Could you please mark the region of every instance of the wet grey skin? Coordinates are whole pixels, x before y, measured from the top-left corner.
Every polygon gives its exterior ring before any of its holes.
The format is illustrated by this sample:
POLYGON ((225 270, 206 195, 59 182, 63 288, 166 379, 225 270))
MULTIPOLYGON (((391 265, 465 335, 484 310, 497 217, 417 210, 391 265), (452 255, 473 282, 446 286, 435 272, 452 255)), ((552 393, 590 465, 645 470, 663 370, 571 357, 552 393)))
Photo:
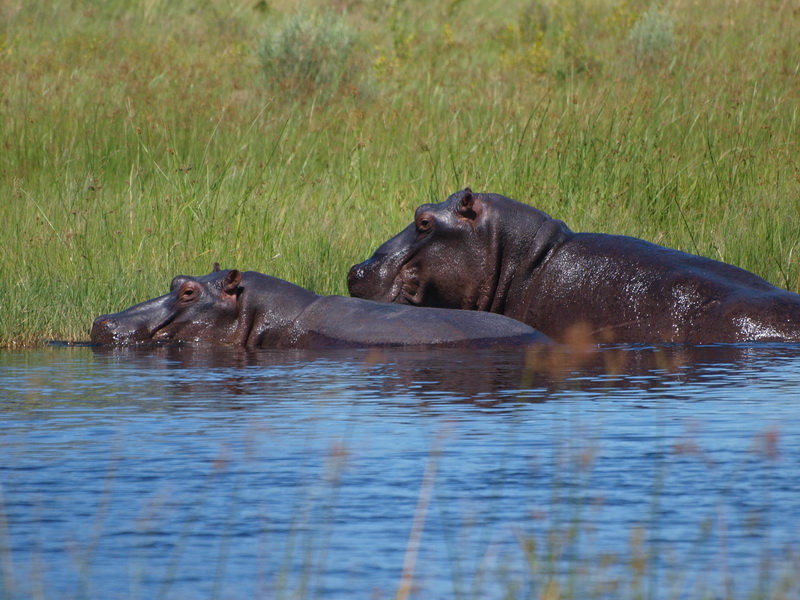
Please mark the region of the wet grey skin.
POLYGON ((322 348, 442 346, 449 347, 518 347, 551 342, 548 338, 532 328, 512 319, 497 315, 389 304, 341 296, 320 296, 289 282, 254 271, 222 270, 216 264, 214 272, 200 277, 178 276, 173 279, 169 293, 133 306, 119 313, 99 316, 93 323, 90 336, 92 343, 104 345, 125 345, 159 343, 186 343, 202 345, 222 345, 255 348, 290 348, 313 349, 322 348))
POLYGON ((392 303, 483 311, 506 315, 532 326, 557 341, 568 341, 579 331, 597 341, 629 343, 682 343, 701 344, 763 341, 800 342, 800 295, 775 286, 754 274, 730 264, 656 245, 638 238, 597 233, 573 233, 566 224, 537 209, 498 194, 474 193, 468 188, 451 195, 445 202, 419 206, 413 223, 379 247, 369 259, 352 267, 347 277, 351 296, 392 303))

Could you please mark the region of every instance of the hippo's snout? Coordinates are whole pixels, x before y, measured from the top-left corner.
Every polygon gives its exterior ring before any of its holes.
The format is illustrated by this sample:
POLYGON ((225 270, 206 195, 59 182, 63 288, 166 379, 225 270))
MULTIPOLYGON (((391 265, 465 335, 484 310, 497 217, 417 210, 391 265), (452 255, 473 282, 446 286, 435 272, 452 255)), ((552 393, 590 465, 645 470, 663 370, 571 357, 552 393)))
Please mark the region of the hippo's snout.
POLYGON ((104 344, 109 344, 115 342, 115 335, 116 323, 110 315, 101 315, 95 319, 91 328, 90 339, 93 343, 104 344))
POLYGON ((371 283, 371 272, 375 267, 375 259, 371 258, 360 263, 353 265, 348 272, 347 279, 348 289, 351 296, 362 298, 371 298, 375 292, 374 287, 371 283))
POLYGON ((347 278, 348 287, 351 291, 354 286, 358 286, 359 282, 363 280, 365 273, 364 275, 363 263, 359 263, 351 266, 348 273, 347 278))
POLYGON ((112 345, 127 344, 146 341, 151 337, 145 327, 129 321, 116 315, 101 315, 94 320, 90 333, 90 339, 92 343, 104 345, 112 345))
POLYGON ((348 288, 351 296, 367 299, 388 302, 397 301, 402 283, 401 273, 415 252, 416 227, 413 222, 398 234, 380 246, 368 259, 351 267, 348 274, 348 288))
POLYGON ((385 255, 375 255, 372 257, 351 267, 347 277, 349 294, 353 297, 384 302, 404 302, 405 300, 401 295, 404 282, 396 266, 389 261, 385 255))

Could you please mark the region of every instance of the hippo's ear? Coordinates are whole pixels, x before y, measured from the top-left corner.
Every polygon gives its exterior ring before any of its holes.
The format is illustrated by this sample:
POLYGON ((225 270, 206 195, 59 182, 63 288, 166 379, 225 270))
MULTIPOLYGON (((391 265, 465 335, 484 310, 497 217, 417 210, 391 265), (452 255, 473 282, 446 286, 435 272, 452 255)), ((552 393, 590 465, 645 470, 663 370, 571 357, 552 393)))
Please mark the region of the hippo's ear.
POLYGON ((223 290, 226 294, 231 295, 235 295, 239 287, 242 277, 242 273, 235 269, 233 269, 228 272, 223 282, 223 290))
POLYGON ((465 188, 462 194, 456 209, 458 214, 466 219, 473 220, 477 218, 478 214, 478 201, 476 197, 473 193, 470 188, 465 188))
POLYGON ((212 272, 217 272, 221 270, 220 265, 218 262, 214 262, 212 272))

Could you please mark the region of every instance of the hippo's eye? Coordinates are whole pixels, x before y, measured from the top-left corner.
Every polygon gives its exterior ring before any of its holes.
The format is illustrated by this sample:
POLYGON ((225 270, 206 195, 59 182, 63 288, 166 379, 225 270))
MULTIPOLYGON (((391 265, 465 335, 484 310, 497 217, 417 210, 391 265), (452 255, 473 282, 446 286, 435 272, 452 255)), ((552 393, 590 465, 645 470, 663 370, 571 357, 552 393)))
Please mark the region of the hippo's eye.
POLYGON ((178 300, 182 302, 189 302, 193 300, 197 297, 198 293, 197 286, 192 284, 191 282, 185 282, 179 290, 178 295, 178 300))
POLYGON ((429 231, 432 227, 433 223, 433 219, 427 215, 421 215, 416 222, 416 227, 418 231, 423 233, 429 231))

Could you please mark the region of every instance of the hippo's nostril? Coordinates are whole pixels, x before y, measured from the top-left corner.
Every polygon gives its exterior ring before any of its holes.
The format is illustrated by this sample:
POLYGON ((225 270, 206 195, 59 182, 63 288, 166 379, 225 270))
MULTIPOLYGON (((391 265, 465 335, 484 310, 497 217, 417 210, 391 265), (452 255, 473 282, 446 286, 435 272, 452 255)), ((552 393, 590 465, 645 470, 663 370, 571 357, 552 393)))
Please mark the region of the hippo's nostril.
POLYGON ((348 287, 351 289, 366 285, 369 278, 369 271, 368 267, 370 262, 369 260, 352 266, 349 271, 347 277, 348 287))
POLYGON ((359 279, 363 277, 363 270, 360 264, 356 264, 351 267, 348 273, 347 277, 348 281, 351 281, 359 279))

